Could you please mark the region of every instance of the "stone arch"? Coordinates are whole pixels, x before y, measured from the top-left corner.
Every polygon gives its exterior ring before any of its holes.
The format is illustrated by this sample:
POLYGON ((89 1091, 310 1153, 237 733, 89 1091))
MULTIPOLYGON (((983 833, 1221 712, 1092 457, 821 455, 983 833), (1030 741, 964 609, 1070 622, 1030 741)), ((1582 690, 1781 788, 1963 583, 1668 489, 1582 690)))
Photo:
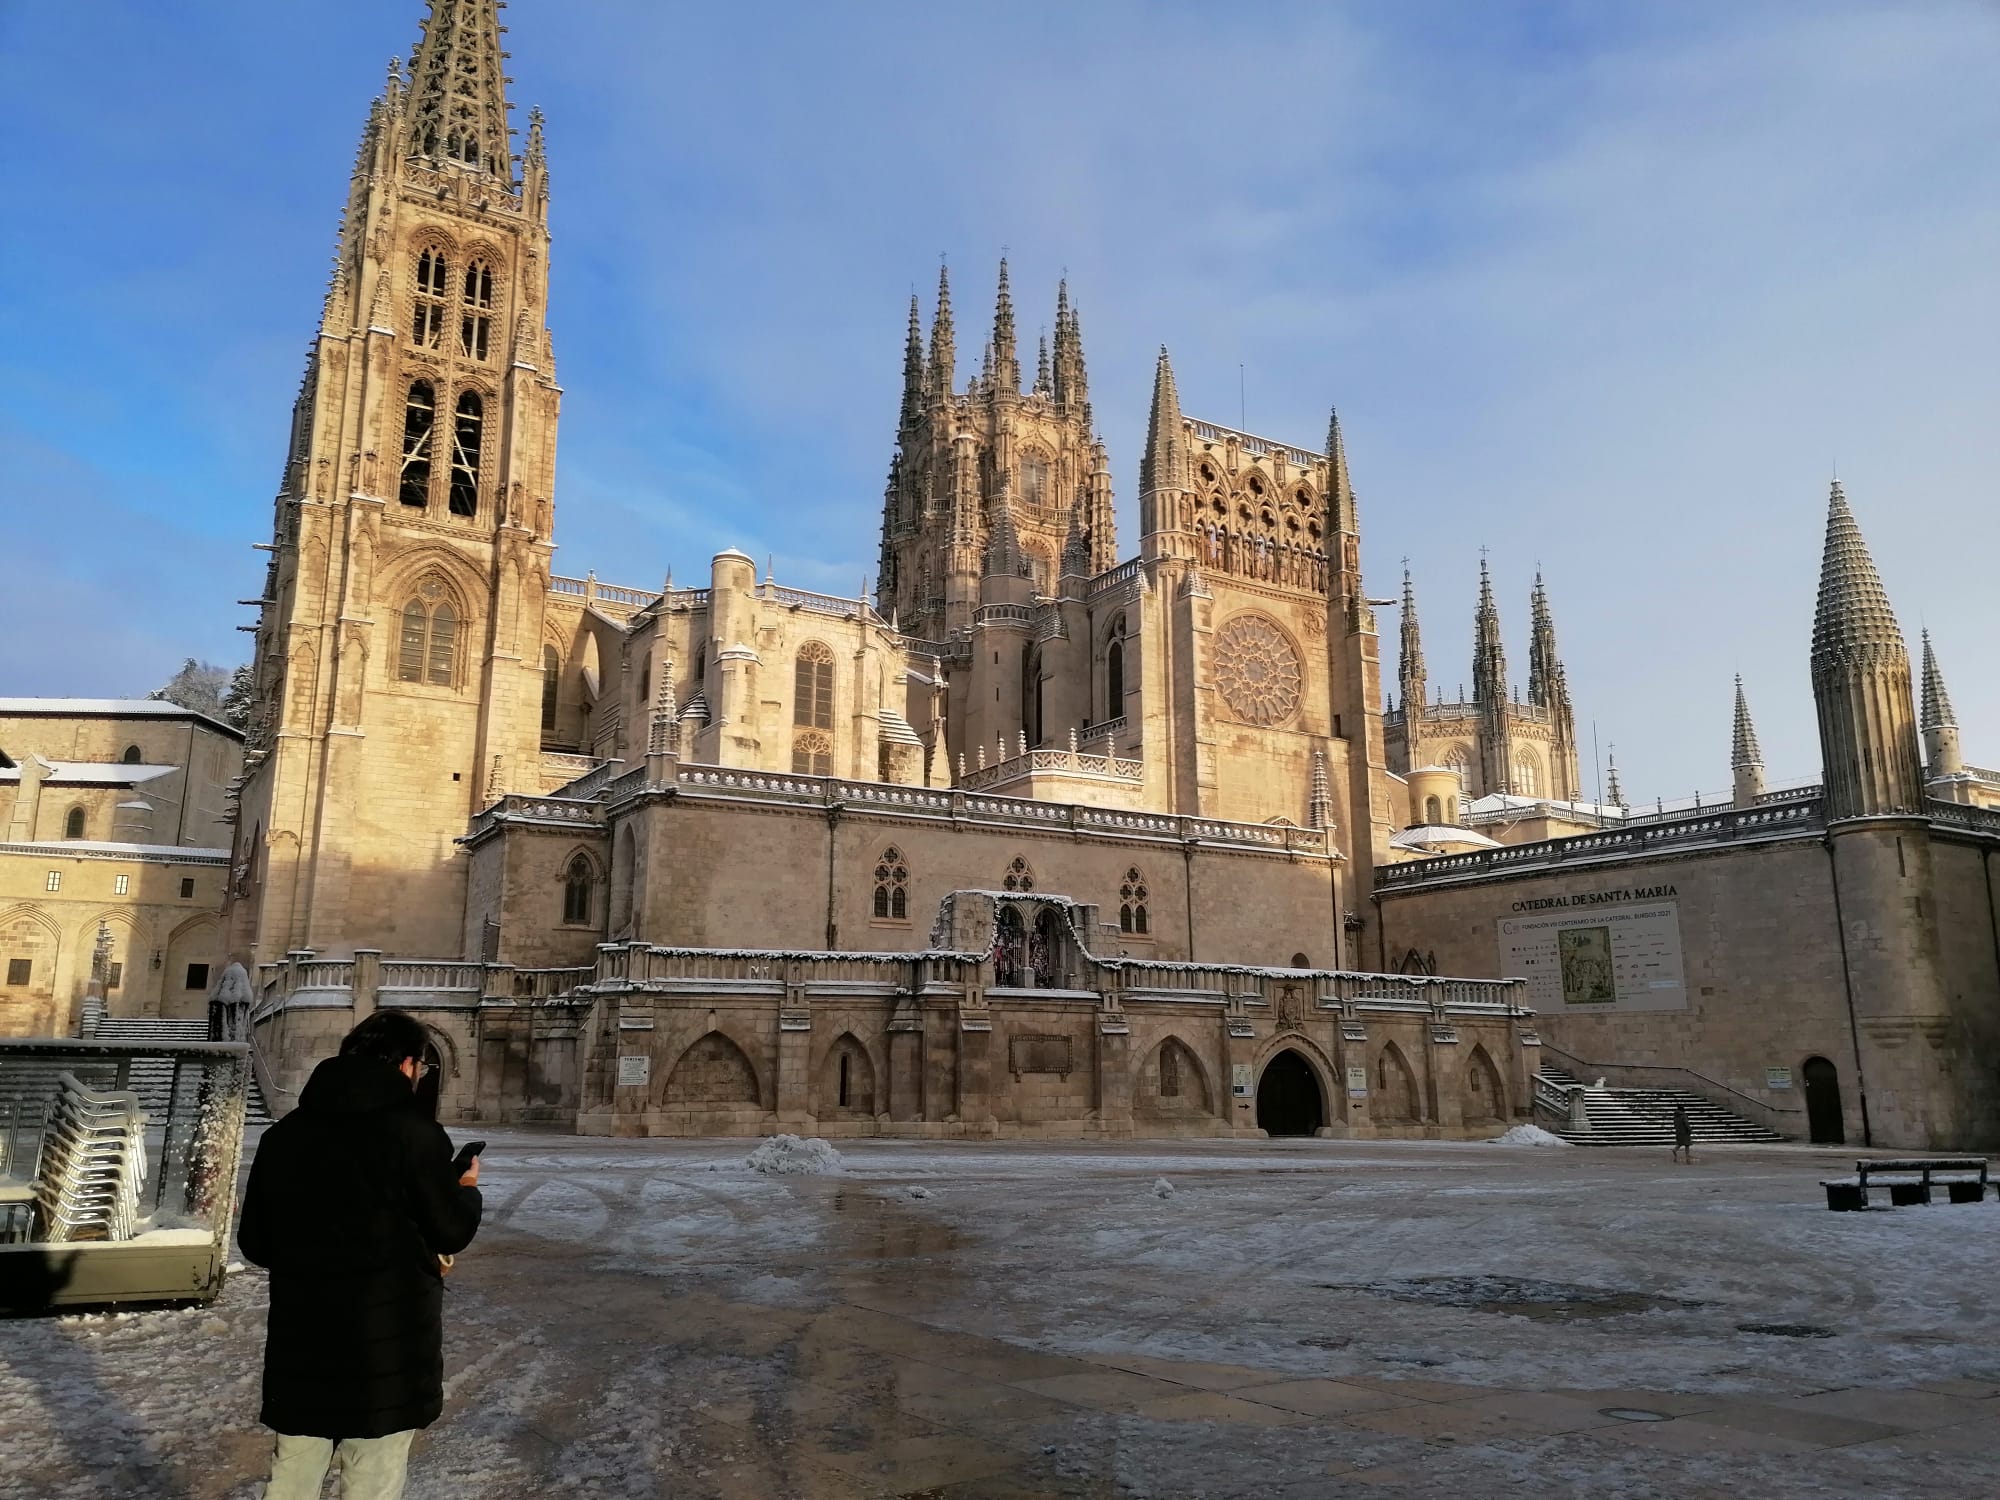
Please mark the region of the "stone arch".
POLYGON ((1463 1118, 1468 1122, 1503 1121, 1508 1118, 1508 1105, 1502 1076, 1483 1044, 1475 1043, 1466 1057, 1464 1073, 1463 1118))
POLYGON ((1206 1116, 1212 1114, 1214 1094, 1209 1072, 1196 1048, 1177 1034, 1168 1034, 1148 1053, 1135 1086, 1134 1106, 1139 1113, 1161 1116, 1206 1116))
POLYGON ((1328 1124, 1330 1095, 1325 1078, 1294 1037, 1287 1037, 1271 1054, 1259 1071, 1256 1098, 1257 1125, 1269 1136, 1311 1136, 1328 1124))
POLYGON ((169 934, 165 946, 161 1010, 163 1015, 175 1011, 205 1014, 207 993, 219 976, 222 953, 219 918, 214 913, 201 913, 183 922, 169 934), (189 965, 197 961, 207 963, 208 971, 197 986, 190 987, 187 983, 189 965))
POLYGON ((586 846, 579 844, 572 847, 561 860, 559 884, 562 892, 562 920, 566 925, 593 924, 599 916, 597 893, 604 880, 599 857, 586 846))
POLYGON ((1420 1123, 1424 1117, 1421 1097, 1415 1072, 1399 1045, 1393 1040, 1384 1043, 1378 1051, 1371 1077, 1371 1119, 1391 1123, 1420 1123))
POLYGON ((867 1049, 850 1030, 841 1033, 827 1050, 819 1071, 819 1084, 816 1114, 823 1118, 829 1116, 873 1116, 878 1110, 876 1099, 876 1067, 867 1049))
POLYGON ((1514 794, 1526 797, 1540 797, 1546 794, 1539 755, 1531 746, 1521 745, 1514 749, 1510 777, 1511 790, 1514 794))
POLYGON ((707 1031, 681 1053, 670 1070, 664 1086, 664 1102, 669 1105, 698 1106, 762 1105, 762 1093, 755 1067, 741 1046, 719 1029, 707 1031))

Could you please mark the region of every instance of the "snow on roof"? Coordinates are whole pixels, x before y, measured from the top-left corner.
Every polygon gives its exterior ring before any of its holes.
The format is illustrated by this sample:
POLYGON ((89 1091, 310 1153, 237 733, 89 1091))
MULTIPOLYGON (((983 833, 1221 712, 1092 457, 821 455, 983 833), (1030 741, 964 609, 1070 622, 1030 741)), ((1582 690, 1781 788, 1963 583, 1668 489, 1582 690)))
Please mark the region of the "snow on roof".
POLYGON ((1401 831, 1390 838, 1391 847, 1402 849, 1424 849, 1442 847, 1467 848, 1485 848, 1498 847, 1497 841, 1474 830, 1462 827, 1441 825, 1421 825, 1401 831))
POLYGON ((162 700, 138 699, 48 697, 0 697, 0 715, 64 717, 107 717, 124 718, 147 717, 197 719, 240 739, 242 732, 211 715, 162 700))
MULTIPOLYGON (((45 784, 119 786, 132 785, 179 772, 180 767, 169 765, 154 765, 117 762, 82 762, 41 760, 49 768, 43 779, 45 784)), ((0 781, 19 782, 21 775, 19 768, 0 769, 0 781)))
POLYGON ((1564 801, 1507 794, 1490 794, 1469 802, 1466 809, 1469 816, 1494 815, 1546 812, 1588 818, 1606 818, 1624 821, 1628 810, 1617 806, 1578 801, 1564 801))

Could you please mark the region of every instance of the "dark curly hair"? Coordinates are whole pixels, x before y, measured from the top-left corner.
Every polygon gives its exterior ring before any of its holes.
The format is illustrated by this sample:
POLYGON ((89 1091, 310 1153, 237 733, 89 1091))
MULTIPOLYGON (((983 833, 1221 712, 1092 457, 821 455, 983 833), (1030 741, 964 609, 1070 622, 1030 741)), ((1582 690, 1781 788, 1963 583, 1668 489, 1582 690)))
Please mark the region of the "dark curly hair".
POLYGON ((393 1010, 378 1010, 354 1027, 341 1042, 338 1055, 376 1058, 398 1066, 405 1059, 422 1059, 429 1042, 429 1035, 423 1025, 407 1013, 393 1010))

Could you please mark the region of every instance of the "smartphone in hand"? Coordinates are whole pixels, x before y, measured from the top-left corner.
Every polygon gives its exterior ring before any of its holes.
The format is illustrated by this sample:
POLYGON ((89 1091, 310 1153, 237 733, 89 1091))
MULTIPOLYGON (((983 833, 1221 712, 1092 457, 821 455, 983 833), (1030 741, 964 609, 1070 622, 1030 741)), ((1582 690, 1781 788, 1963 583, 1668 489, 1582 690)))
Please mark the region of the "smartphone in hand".
POLYGON ((488 1144, 482 1140, 465 1143, 459 1150, 452 1162, 454 1176, 461 1176, 470 1168, 474 1159, 482 1154, 488 1144))

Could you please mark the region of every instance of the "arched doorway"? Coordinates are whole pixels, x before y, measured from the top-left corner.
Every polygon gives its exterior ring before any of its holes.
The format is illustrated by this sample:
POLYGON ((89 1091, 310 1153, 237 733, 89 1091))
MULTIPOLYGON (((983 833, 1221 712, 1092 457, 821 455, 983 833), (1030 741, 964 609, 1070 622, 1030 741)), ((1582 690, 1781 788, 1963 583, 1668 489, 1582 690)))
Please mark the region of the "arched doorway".
POLYGON ((415 1087, 418 1107, 425 1118, 436 1120, 438 1113, 444 1065, 440 1051, 434 1043, 427 1043, 422 1058, 425 1071, 415 1087))
POLYGON ((1802 1069, 1810 1141, 1815 1144, 1845 1144, 1844 1120, 1836 1066, 1822 1056, 1806 1059, 1802 1069))
POLYGON ((1264 1069, 1257 1091, 1257 1123, 1269 1136, 1310 1136, 1325 1124, 1325 1108, 1318 1082, 1307 1062, 1295 1051, 1287 1049, 1273 1057, 1264 1069))

